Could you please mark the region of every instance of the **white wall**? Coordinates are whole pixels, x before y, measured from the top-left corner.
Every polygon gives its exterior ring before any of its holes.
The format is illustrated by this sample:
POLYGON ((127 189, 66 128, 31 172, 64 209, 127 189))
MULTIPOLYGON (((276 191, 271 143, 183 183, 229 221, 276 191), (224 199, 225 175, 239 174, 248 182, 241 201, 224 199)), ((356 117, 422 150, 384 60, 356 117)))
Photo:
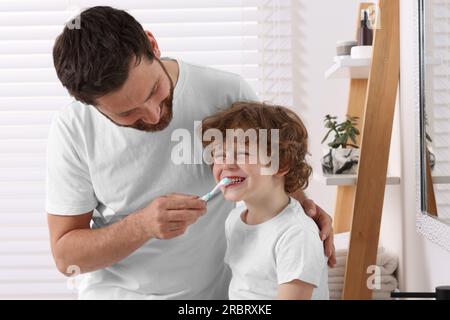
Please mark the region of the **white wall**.
MULTIPOLYGON (((335 44, 337 40, 355 39, 356 16, 360 0, 323 0, 319 1, 301 0, 293 2, 293 25, 295 37, 294 48, 295 59, 294 64, 294 107, 302 117, 306 124, 310 135, 310 151, 312 155, 311 161, 316 174, 321 172, 320 161, 322 150, 321 140, 324 134, 323 117, 329 113, 342 117, 346 114, 349 86, 349 80, 324 80, 324 72, 332 65, 332 59, 335 54, 335 44)), ((397 108, 391 145, 391 154, 389 164, 389 174, 396 175, 401 174, 402 182, 400 186, 387 186, 385 196, 381 233, 381 242, 391 251, 399 256, 400 262, 399 276, 401 283, 401 289, 416 290, 431 290, 435 285, 445 283, 450 284, 449 273, 450 255, 427 241, 415 231, 415 184, 415 159, 410 155, 415 146, 412 139, 414 126, 413 112, 406 109, 411 106, 406 100, 408 85, 402 80, 402 109, 397 108), (400 132, 403 132, 405 139, 400 138, 400 132)), ((336 188, 327 186, 313 179, 306 193, 330 214, 334 211, 336 188)), ((403 46, 412 40, 404 36, 404 25, 402 31, 403 53, 409 50, 403 46)), ((402 61, 402 79, 408 78, 404 69, 409 66, 407 61, 402 61)), ((404 7, 404 2, 415 3, 411 0, 401 0, 404 7)), ((402 7, 402 16, 411 16, 404 12, 402 7)))

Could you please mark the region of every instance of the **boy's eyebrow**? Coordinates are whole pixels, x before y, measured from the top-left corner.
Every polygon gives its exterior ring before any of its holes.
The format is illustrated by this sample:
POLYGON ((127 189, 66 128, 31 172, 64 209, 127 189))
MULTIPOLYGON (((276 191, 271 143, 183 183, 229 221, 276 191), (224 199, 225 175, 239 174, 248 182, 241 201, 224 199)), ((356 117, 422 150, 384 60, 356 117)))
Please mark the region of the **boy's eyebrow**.
MULTIPOLYGON (((154 93, 156 88, 159 83, 159 79, 158 79, 153 86, 153 87, 146 99, 145 98, 144 103, 148 101, 154 93)), ((124 116, 139 108, 134 108, 117 114, 116 115, 120 116, 124 116)))

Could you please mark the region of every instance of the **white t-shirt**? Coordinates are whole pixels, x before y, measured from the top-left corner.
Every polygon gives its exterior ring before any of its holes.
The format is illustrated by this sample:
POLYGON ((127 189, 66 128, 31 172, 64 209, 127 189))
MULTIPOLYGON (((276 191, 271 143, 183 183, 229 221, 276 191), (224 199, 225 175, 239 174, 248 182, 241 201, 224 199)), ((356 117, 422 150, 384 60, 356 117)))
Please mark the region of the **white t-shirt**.
POLYGON ((231 267, 232 275, 229 290, 229 299, 249 299, 253 300, 276 299, 278 291, 278 285, 297 279, 314 285, 312 299, 318 299, 322 300, 329 299, 328 284, 328 274, 327 259, 324 254, 323 244, 319 236, 319 230, 315 222, 307 216, 297 200, 290 198, 290 202, 284 210, 273 218, 263 223, 256 225, 248 225, 241 220, 242 211, 246 210, 245 206, 240 205, 233 209, 226 221, 227 248, 225 262, 231 267))
MULTIPOLYGON (((171 159, 172 148, 181 143, 170 139, 175 129, 187 129, 192 139, 200 139, 198 132, 194 127, 194 121, 199 121, 238 100, 257 100, 256 94, 239 75, 178 61, 179 69, 179 79, 174 89, 173 106, 173 120, 167 128, 160 132, 150 133, 117 126, 91 106, 75 101, 62 109, 53 120, 48 142, 47 189, 46 209, 48 213, 60 215, 79 215, 94 210, 92 228, 99 228, 109 225, 146 206, 155 198, 173 192, 202 195, 210 191, 215 184, 210 167, 206 164, 175 164, 171 159)), ((223 261, 226 247, 224 231, 224 222, 234 203, 226 202, 220 194, 209 202, 207 214, 190 227, 184 235, 168 240, 152 239, 125 259, 107 268, 83 275, 79 290, 79 298, 87 299, 226 299, 230 273, 223 261)), ((194 148, 203 148, 199 142, 194 148)))

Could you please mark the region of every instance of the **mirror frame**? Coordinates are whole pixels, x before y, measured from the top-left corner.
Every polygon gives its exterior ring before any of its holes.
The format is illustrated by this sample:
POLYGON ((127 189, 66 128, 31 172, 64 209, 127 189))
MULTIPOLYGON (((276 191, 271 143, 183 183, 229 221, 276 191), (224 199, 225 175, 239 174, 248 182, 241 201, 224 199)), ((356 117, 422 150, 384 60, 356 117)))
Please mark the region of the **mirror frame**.
POLYGON ((427 192, 426 178, 424 183, 422 183, 422 177, 426 177, 426 156, 424 151, 426 143, 425 136, 426 131, 424 117, 426 104, 424 90, 425 92, 425 54, 424 49, 425 39, 424 2, 425 0, 417 0, 414 17, 414 31, 417 36, 414 45, 414 52, 418 53, 415 71, 415 102, 416 114, 420 117, 416 121, 416 128, 418 143, 416 143, 416 197, 417 201, 416 230, 428 239, 450 252, 450 225, 440 221, 437 218, 430 215, 425 211, 427 200, 426 196, 427 192))

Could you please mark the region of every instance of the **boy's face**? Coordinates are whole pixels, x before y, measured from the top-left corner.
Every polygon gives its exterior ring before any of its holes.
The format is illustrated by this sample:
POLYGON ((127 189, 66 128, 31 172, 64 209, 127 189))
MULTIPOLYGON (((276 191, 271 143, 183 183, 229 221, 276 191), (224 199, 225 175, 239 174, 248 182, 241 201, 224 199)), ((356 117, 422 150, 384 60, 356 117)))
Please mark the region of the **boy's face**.
POLYGON ((227 186, 221 188, 226 200, 235 202, 240 201, 257 201, 269 197, 274 188, 280 187, 284 189, 284 177, 280 175, 269 175, 260 173, 264 167, 259 161, 257 151, 253 150, 246 145, 235 146, 232 150, 226 147, 216 147, 214 153, 213 175, 217 182, 226 177, 233 179, 233 183, 227 186))

